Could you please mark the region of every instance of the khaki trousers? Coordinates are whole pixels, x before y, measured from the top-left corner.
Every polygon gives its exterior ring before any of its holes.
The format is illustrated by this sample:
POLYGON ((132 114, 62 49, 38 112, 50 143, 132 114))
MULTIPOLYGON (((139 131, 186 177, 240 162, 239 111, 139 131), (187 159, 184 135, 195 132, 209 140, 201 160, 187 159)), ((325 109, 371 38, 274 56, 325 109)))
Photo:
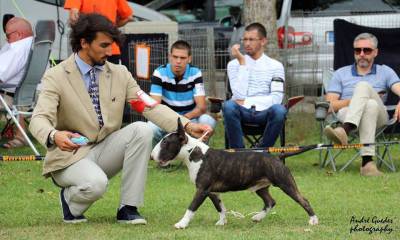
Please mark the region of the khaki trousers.
POLYGON ((75 216, 81 215, 97 200, 105 193, 109 179, 116 175, 122 168, 122 173, 121 194, 120 198, 121 204, 135 206, 139 206, 143 205, 145 183, 147 175, 147 168, 152 146, 152 129, 148 127, 146 123, 142 122, 135 122, 111 134, 91 150, 86 157, 66 168, 52 173, 52 177, 57 184, 65 188, 65 199, 69 206, 71 213, 75 216))
MULTIPOLYGON (((385 125, 388 120, 388 114, 380 96, 376 92, 367 82, 359 82, 355 87, 354 93, 349 106, 343 108, 338 111, 337 116, 341 122, 346 122, 351 123, 357 126, 361 143, 371 143, 375 142, 376 129, 385 125)), ((361 148, 361 156, 375 156, 375 146, 370 146, 361 148)))

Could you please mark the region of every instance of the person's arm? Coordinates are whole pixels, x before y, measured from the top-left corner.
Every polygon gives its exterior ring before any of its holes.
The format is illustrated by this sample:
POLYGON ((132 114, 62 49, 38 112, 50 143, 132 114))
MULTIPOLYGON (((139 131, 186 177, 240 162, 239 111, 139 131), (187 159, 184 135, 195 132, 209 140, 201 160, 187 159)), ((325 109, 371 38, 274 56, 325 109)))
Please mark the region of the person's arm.
POLYGON ((69 20, 70 24, 75 24, 77 21, 79 17, 79 9, 73 8, 74 9, 70 9, 69 12, 69 20))
POLYGON ((341 97, 342 91, 343 93, 342 78, 343 78, 340 72, 340 70, 334 72, 332 78, 329 82, 327 89, 325 89, 327 93, 325 97, 326 101, 330 101, 330 109, 328 110, 336 112, 341 108, 349 106, 351 99, 340 99, 341 97))
POLYGON ((249 72, 245 64, 245 57, 239 52, 240 44, 236 44, 232 46, 231 51, 232 56, 238 60, 236 61, 232 61, 228 63, 227 71, 229 82, 232 92, 232 100, 235 100, 238 104, 243 105, 243 102, 246 97, 247 93, 248 81, 249 72))
POLYGON ((79 16, 79 12, 82 5, 82 1, 80 0, 66 0, 64 5, 64 9, 69 10, 69 20, 70 24, 73 24, 78 20, 79 16))
POLYGON ((42 82, 42 90, 39 96, 39 98, 34 110, 29 126, 29 129, 32 135, 44 146, 49 148, 57 146, 64 151, 73 151, 81 146, 72 143, 70 140, 71 137, 77 137, 77 134, 67 131, 57 131, 54 127, 57 122, 57 114, 59 102, 59 93, 60 89, 58 89, 55 79, 47 74, 44 75, 42 82), (50 134, 55 131, 56 131, 54 135, 54 143, 50 143, 50 134))
POLYGON ((133 11, 130 7, 126 0, 118 0, 117 5, 117 14, 116 25, 117 27, 121 27, 127 24, 128 22, 133 21, 133 11))
POLYGON ((336 93, 327 93, 325 97, 326 101, 330 102, 330 109, 336 112, 340 109, 344 107, 346 107, 350 104, 350 100, 352 99, 346 99, 340 100, 340 95, 336 93))
POLYGON ((133 16, 129 16, 129 17, 122 19, 118 18, 116 22, 116 26, 119 27, 121 27, 125 25, 129 22, 135 21, 134 20, 133 16))
MULTIPOLYGON (((393 84, 391 88, 392 92, 396 94, 396 95, 400 97, 400 82, 393 84)), ((399 101, 396 107, 393 117, 395 119, 398 121, 400 121, 400 101, 399 101)))
POLYGON ((183 115, 187 118, 190 119, 191 119, 199 117, 206 112, 207 107, 206 103, 206 99, 205 96, 198 96, 193 98, 196 104, 196 107, 191 111, 183 115))

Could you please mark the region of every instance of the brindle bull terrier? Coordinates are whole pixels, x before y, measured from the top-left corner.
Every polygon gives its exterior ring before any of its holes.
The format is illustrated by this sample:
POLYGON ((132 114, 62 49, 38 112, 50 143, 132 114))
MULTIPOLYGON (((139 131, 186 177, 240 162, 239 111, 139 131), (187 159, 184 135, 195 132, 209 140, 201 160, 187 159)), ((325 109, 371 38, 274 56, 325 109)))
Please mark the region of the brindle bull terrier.
POLYGON ((309 224, 314 225, 318 224, 318 219, 309 203, 307 199, 302 196, 297 187, 294 179, 289 170, 278 157, 262 152, 230 152, 223 150, 214 150, 200 140, 193 138, 186 134, 179 118, 177 131, 169 134, 162 139, 154 148, 150 156, 161 165, 167 165, 170 160, 176 159, 182 159, 189 169, 190 180, 196 185, 197 190, 193 199, 189 207, 181 220, 175 224, 175 228, 180 229, 186 228, 193 217, 195 212, 208 196, 219 213, 219 219, 215 225, 224 225, 227 223, 226 210, 218 194, 230 191, 248 190, 255 191, 259 197, 263 200, 264 206, 261 211, 252 217, 252 221, 260 222, 275 205, 275 201, 270 195, 268 190, 271 185, 278 187, 289 196, 303 207, 309 216, 309 224))

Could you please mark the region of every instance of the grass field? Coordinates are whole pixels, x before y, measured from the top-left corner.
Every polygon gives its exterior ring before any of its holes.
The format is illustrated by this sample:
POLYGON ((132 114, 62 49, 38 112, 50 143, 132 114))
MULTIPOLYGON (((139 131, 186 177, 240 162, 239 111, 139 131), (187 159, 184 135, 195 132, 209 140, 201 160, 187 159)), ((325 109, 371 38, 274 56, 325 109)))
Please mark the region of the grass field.
MULTIPOLYGON (((400 172, 390 173, 384 167, 385 176, 368 179, 359 175, 360 159, 356 160, 345 172, 333 172, 330 168, 319 169, 319 151, 312 151, 286 159, 286 164, 291 170, 303 195, 307 197, 319 218, 320 222, 319 226, 308 226, 308 217, 301 207, 277 188, 271 188, 271 194, 278 203, 271 213, 261 223, 252 223, 251 213, 261 210, 262 202, 255 194, 247 191, 223 194, 222 198, 228 210, 239 212, 246 217, 242 218, 228 214, 228 225, 221 227, 214 226, 219 217, 208 199, 201 207, 187 230, 176 230, 172 227, 183 215, 194 194, 194 186, 189 182, 187 170, 183 167, 171 173, 158 169, 152 161, 149 166, 145 197, 145 206, 139 209, 141 213, 149 221, 147 226, 134 226, 117 224, 115 220, 116 210, 119 204, 119 194, 120 176, 111 180, 106 194, 85 213, 89 223, 73 225, 62 224, 59 202, 59 189, 49 180, 41 177, 41 162, 18 162, 0 163, 0 239, 400 239, 400 172), (364 218, 365 222, 357 224, 354 220, 360 220, 364 218), (380 228, 386 231, 377 232, 380 228)), ((309 144, 318 142, 317 126, 311 115, 303 114, 291 114, 287 124, 287 143, 292 144, 309 144)), ((210 144, 217 148, 223 148, 223 137, 222 126, 218 129, 210 144)), ((2 150, 0 154, 17 154, 30 153, 29 148, 9 152, 2 150)), ((399 153, 399 145, 393 147, 397 169, 400 168, 399 153)), ((353 151, 349 149, 337 163, 340 167, 353 151)))

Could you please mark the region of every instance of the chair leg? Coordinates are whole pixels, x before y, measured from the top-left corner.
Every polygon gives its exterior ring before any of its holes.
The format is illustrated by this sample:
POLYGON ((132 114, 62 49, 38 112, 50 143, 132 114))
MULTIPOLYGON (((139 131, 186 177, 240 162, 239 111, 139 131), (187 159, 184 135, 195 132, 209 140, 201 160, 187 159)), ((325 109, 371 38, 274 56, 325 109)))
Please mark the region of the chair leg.
POLYGON ((280 136, 280 143, 281 147, 284 147, 285 145, 285 141, 286 143, 285 138, 285 123, 282 128, 282 130, 280 136))
POLYGON ((19 123, 18 117, 18 110, 14 107, 12 112, 11 110, 1 95, 0 96, 0 100, 7 112, 10 116, 12 120, 17 127, 32 150, 36 156, 40 156, 40 154, 29 138, 25 131, 21 126, 19 123), (17 114, 15 114, 16 112, 17 114))
POLYGON ((360 155, 361 154, 359 150, 357 154, 356 154, 347 162, 346 163, 339 171, 342 171, 346 169, 356 158, 360 156, 360 155))
POLYGON ((391 147, 388 145, 384 145, 384 150, 382 155, 378 153, 380 152, 378 150, 376 155, 377 161, 377 166, 380 167, 381 167, 383 163, 387 168, 393 172, 397 171, 391 155, 389 147, 391 147), (385 158, 387 155, 387 160, 385 160, 385 158))

